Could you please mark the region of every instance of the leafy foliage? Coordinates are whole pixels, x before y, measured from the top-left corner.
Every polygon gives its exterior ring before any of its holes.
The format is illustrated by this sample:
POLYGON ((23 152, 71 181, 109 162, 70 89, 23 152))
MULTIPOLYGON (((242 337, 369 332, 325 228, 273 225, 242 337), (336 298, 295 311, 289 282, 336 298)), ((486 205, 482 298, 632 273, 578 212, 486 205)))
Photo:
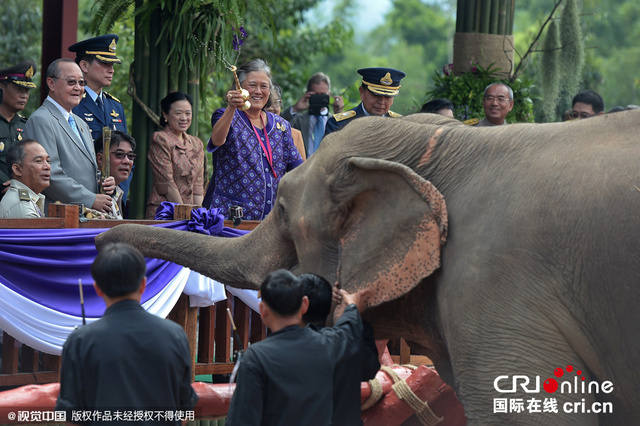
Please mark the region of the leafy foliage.
POLYGON ((540 72, 542 83, 541 87, 542 91, 542 97, 541 108, 544 121, 547 122, 555 121, 556 117, 556 107, 560 86, 560 78, 561 66, 559 62, 560 49, 559 30, 555 21, 551 21, 548 27, 546 36, 543 45, 543 50, 540 63, 541 67, 540 72))
POLYGON ((582 73, 584 65, 584 42, 582 33, 578 6, 576 0, 565 0, 565 4, 561 15, 560 38, 562 49, 562 54, 560 57, 561 81, 562 89, 562 95, 567 101, 571 98, 578 92, 582 78, 582 73))
POLYGON ((457 76, 453 74, 453 68, 450 64, 444 67, 442 73, 436 71, 433 77, 436 87, 427 94, 432 98, 448 98, 455 104, 454 116, 462 121, 474 118, 480 119, 484 117, 484 112, 482 102, 484 91, 487 85, 496 82, 501 82, 510 86, 514 93, 514 106, 511 112, 506 116, 506 121, 510 123, 519 122, 534 122, 533 105, 531 97, 532 81, 528 79, 516 79, 515 81, 501 80, 492 77, 497 70, 491 66, 484 68, 477 66, 470 72, 457 76))
MULTIPOLYGON (((165 64, 170 67, 172 76, 181 73, 199 77, 200 81, 206 81, 208 76, 214 71, 221 71, 227 67, 225 61, 232 62, 229 58, 237 57, 239 46, 245 38, 244 19, 247 2, 232 0, 149 0, 142 2, 131 0, 96 0, 97 10, 94 16, 92 26, 93 32, 102 32, 110 30, 115 23, 130 18, 132 13, 141 17, 141 21, 139 31, 148 32, 151 21, 160 20, 160 33, 156 40, 147 40, 154 49, 161 40, 169 40, 169 48, 166 58, 165 64), (135 3, 135 9, 130 8, 135 3)), ((272 0, 251 0, 252 12, 262 19, 272 23, 272 19, 269 6, 272 0)))
POLYGON ((30 89, 30 99, 23 113, 27 116, 40 106, 40 87, 39 81, 42 71, 39 66, 41 53, 42 27, 42 6, 37 2, 25 2, 21 0, 1 0, 0 5, 0 25, 2 29, 0 33, 0 46, 4 47, 0 52, 0 68, 11 66, 28 59, 33 60, 37 65, 37 73, 34 78, 38 89, 30 89))

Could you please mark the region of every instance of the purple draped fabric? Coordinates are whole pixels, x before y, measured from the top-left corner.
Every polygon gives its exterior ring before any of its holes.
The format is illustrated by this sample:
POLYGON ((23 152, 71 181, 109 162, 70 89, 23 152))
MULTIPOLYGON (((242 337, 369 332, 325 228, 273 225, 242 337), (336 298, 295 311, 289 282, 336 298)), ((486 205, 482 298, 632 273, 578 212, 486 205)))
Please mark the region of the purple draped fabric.
MULTIPOLYGON (((78 279, 82 280, 86 317, 100 317, 104 310, 104 303, 96 294, 92 286, 93 280, 90 273, 90 267, 97 254, 94 242, 95 236, 109 229, 0 229, 0 283, 23 296, 54 310, 76 316, 81 316, 78 279)), ((224 227, 222 217, 217 212, 200 209, 204 211, 194 212, 192 220, 153 225, 154 226, 179 230, 187 230, 225 237, 236 237, 248 232, 224 227)), ((142 299, 143 303, 157 295, 172 278, 183 268, 173 263, 157 259, 147 259, 147 269, 148 283, 142 299)))

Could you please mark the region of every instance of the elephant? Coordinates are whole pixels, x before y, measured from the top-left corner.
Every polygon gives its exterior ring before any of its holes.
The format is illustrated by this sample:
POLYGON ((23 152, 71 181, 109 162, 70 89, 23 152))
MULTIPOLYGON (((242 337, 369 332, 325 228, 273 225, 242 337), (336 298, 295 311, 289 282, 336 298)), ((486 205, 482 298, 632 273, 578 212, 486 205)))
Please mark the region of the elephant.
POLYGON ((121 225, 95 238, 98 246, 114 240, 132 243, 147 256, 171 260, 231 286, 256 289, 269 271, 285 267, 297 273, 316 273, 350 292, 362 291, 369 301, 362 317, 372 323, 377 338, 405 337, 413 353, 429 356, 442 378, 453 386, 463 406, 469 424, 577 425, 630 424, 640 419, 640 376, 634 364, 640 352, 640 140, 639 133, 640 111, 630 111, 564 123, 524 124, 477 128, 432 114, 414 114, 401 119, 362 117, 324 139, 318 151, 303 164, 283 177, 272 212, 251 232, 243 237, 226 239, 131 224, 121 225))

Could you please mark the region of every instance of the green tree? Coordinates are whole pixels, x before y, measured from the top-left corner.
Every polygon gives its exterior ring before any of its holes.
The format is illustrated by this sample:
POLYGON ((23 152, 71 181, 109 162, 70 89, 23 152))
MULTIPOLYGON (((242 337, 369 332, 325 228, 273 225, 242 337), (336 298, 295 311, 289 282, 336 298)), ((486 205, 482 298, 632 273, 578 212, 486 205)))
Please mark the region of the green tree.
MULTIPOLYGON (((0 5, 0 25, 2 29, 0 33, 0 46, 4 47, 0 52, 0 68, 11 66, 28 59, 33 60, 36 64, 40 64, 42 32, 42 6, 36 2, 26 2, 19 0, 1 0, 0 5)), ((26 117, 40 106, 40 88, 30 90, 30 99, 23 113, 26 117)), ((38 65, 37 73, 34 78, 38 87, 41 70, 38 65)))
POLYGON ((361 79, 355 70, 367 67, 384 66, 403 70, 407 75, 403 80, 399 96, 394 101, 392 110, 404 114, 415 112, 425 100, 425 87, 432 84, 430 78, 434 69, 440 69, 443 63, 447 63, 451 54, 450 40, 453 34, 454 22, 447 6, 422 0, 394 0, 389 11, 385 17, 384 23, 369 32, 351 40, 345 40, 344 48, 332 55, 316 57, 315 70, 321 70, 331 76, 335 94, 344 94, 349 102, 345 107, 353 107, 360 102, 358 91, 361 79))

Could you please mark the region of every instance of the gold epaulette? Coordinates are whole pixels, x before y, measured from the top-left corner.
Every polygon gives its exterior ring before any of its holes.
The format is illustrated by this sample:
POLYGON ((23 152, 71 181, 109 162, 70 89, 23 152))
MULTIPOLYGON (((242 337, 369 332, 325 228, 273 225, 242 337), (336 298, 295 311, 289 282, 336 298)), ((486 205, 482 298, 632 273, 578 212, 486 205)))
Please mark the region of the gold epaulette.
POLYGON ((357 112, 353 110, 349 110, 349 111, 338 113, 333 115, 333 118, 338 122, 355 117, 357 112))
POLYGON ((396 113, 392 111, 388 111, 389 117, 394 118, 400 118, 403 116, 400 114, 396 113))
POLYGON ((106 98, 107 97, 114 100, 115 101, 119 103, 121 103, 121 101, 112 95, 105 91, 102 92, 105 94, 106 98))
POLYGON ((470 119, 463 121, 463 124, 472 126, 478 124, 480 120, 477 118, 474 118, 470 119))
POLYGON ((31 199, 27 190, 23 189, 19 189, 18 192, 20 202, 21 201, 30 201, 31 199))

